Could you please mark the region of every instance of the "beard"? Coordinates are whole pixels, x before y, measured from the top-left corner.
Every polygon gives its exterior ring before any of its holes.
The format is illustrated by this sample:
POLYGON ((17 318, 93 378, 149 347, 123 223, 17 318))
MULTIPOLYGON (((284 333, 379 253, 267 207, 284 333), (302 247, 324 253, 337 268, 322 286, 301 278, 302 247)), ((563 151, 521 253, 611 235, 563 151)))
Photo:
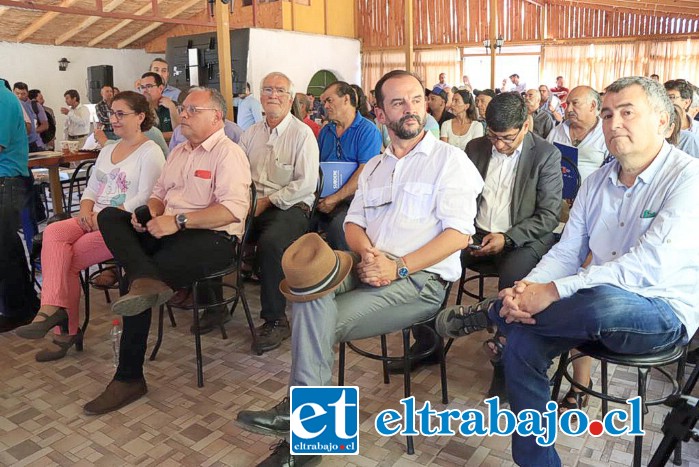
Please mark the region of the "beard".
POLYGON ((408 140, 416 137, 423 131, 426 121, 427 120, 416 114, 408 114, 396 121, 390 121, 387 125, 399 139, 408 140), (418 128, 414 129, 408 129, 404 127, 406 121, 411 118, 415 119, 418 124, 418 128))

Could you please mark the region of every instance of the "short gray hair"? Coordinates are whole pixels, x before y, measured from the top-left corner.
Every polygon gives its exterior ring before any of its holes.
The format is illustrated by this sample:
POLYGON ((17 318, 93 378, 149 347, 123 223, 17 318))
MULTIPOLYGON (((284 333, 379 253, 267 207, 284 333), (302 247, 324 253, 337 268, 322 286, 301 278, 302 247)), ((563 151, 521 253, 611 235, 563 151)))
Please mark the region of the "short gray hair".
POLYGON ((188 93, 199 91, 203 91, 208 93, 213 106, 222 112, 222 119, 225 120, 227 115, 227 104, 225 99, 219 91, 215 89, 201 86, 196 86, 189 89, 188 93))
POLYGON ((266 79, 274 77, 280 77, 286 80, 289 84, 289 88, 287 91, 289 92, 292 102, 295 97, 295 88, 293 83, 289 77, 283 73, 279 72, 271 72, 263 77, 260 83, 260 95, 262 95, 262 90, 264 82, 266 79))
POLYGON ((668 122, 668 126, 674 112, 673 103, 669 98, 663 84, 649 78, 638 76, 624 77, 617 80, 606 88, 604 92, 611 93, 618 93, 627 88, 634 85, 640 86, 643 90, 651 107, 658 112, 665 112, 669 115, 668 122))

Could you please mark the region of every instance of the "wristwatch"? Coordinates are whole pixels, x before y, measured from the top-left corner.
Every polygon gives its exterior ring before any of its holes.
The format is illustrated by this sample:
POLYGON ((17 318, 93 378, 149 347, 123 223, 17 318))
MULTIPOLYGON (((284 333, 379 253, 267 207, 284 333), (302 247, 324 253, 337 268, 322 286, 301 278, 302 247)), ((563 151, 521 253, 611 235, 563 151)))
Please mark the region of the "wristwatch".
POLYGON ((410 273, 404 262, 402 258, 398 258, 395 260, 397 268, 396 272, 399 279, 403 279, 408 277, 410 273))
POLYGON ((503 235, 505 240, 505 244, 504 247, 508 249, 512 249, 516 246, 515 245, 512 239, 506 235, 504 233, 503 235))
POLYGON ((188 219, 186 215, 187 214, 182 213, 177 215, 176 214, 175 220, 179 231, 185 230, 188 219))

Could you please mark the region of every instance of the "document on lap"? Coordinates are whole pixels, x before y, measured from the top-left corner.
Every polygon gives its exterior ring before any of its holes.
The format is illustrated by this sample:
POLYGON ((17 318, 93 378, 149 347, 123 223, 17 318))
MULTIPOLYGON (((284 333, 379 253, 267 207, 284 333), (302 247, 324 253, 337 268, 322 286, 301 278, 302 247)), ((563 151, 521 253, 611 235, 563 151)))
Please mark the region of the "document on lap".
POLYGON ((321 194, 321 198, 329 196, 335 193, 342 188, 346 182, 350 179, 358 167, 357 162, 321 162, 320 165, 323 175, 324 182, 321 194))

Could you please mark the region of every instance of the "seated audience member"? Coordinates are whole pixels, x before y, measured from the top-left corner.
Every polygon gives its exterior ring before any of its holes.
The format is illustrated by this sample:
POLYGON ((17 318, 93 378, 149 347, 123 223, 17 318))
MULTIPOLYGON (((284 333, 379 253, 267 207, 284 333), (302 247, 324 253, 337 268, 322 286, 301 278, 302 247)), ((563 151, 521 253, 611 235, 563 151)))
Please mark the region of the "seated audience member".
POLYGON ((477 111, 472 95, 469 91, 465 90, 457 90, 454 94, 451 110, 455 117, 444 122, 441 127, 441 140, 446 142, 460 149, 464 150, 468 142, 475 138, 483 136, 484 132, 483 126, 477 120, 477 111))
POLYGON ((556 125, 562 122, 565 113, 561 105, 560 99, 552 93, 550 91, 547 85, 539 85, 539 91, 541 98, 541 109, 549 113, 554 120, 556 125))
POLYGON ((285 313, 286 301, 279 290, 279 283, 283 277, 281 262, 283 252, 291 243, 305 233, 308 228, 310 208, 314 201, 319 169, 319 152, 317 142, 310 128, 291 114, 290 111, 295 94, 293 84, 287 76, 274 71, 263 79, 261 87, 261 103, 266 115, 263 121, 255 124, 243 133, 240 144, 250 160, 253 181, 257 190, 257 206, 250 234, 251 242, 256 242, 257 247, 256 260, 261 276, 261 317, 265 322, 258 330, 258 349, 264 352, 277 348, 283 340, 289 337, 291 331, 285 313))
POLYGON ((261 103, 251 92, 250 84, 246 83, 245 92, 239 94, 239 100, 237 115, 237 123, 244 132, 253 125, 262 121, 263 117, 261 103))
POLYGON ((497 95, 492 89, 486 89, 478 92, 478 90, 474 91, 476 107, 478 111, 478 118, 482 125, 484 130, 484 135, 487 128, 485 117, 487 108, 492 99, 497 95))
POLYGON ((508 86, 506 78, 504 79, 500 91, 504 93, 505 92, 515 92, 519 94, 526 92, 527 88, 526 83, 520 80, 519 75, 515 73, 509 76, 512 85, 508 86))
POLYGON ((685 114, 684 110, 679 105, 674 104, 675 113, 674 113, 672 121, 672 131, 670 135, 667 139, 669 143, 677 147, 681 150, 694 157, 699 158, 699 135, 688 130, 681 130, 680 127, 685 114))
POLYGON ((566 120, 549 134, 547 140, 552 143, 559 143, 564 145, 578 147, 578 162, 577 166, 583 181, 602 165, 609 152, 605 144, 603 130, 603 123, 600 117, 601 98, 598 92, 587 86, 578 86, 572 90, 568 96, 568 104, 566 108, 566 120))
POLYGON ((164 85, 160 75, 152 72, 147 72, 142 75, 139 88, 140 92, 145 96, 149 103, 157 118, 155 126, 162 132, 166 141, 170 141, 173 130, 180 122, 176 103, 171 99, 162 94, 164 85))
MULTIPOLYGON (((169 151, 168 145, 163 136, 163 134, 156 126, 152 126, 147 130, 142 133, 150 140, 157 144, 165 158, 167 158, 169 151)), ((95 139, 103 149, 108 144, 113 144, 119 140, 108 139, 103 130, 97 129, 94 132, 95 139)), ((155 115, 153 118, 153 124, 155 124, 155 115)))
POLYGON ((18 82, 13 84, 13 91, 19 100, 24 110, 28 115, 31 127, 28 134, 29 144, 29 152, 44 151, 46 148, 39 134, 48 128, 48 121, 43 107, 39 107, 39 111, 38 115, 32 108, 29 96, 29 90, 27 84, 22 82, 18 82))
POLYGON ((439 81, 432 87, 439 90, 443 90, 448 87, 450 87, 450 86, 446 81, 446 74, 444 73, 440 73, 438 77, 439 81))
POLYGON ((367 98, 363 90, 360 86, 356 84, 352 84, 351 86, 354 90, 356 94, 357 110, 361 115, 361 116, 372 122, 375 117, 370 111, 372 111, 368 103, 367 98))
MULTIPOLYGON (((233 122, 227 119, 227 106, 222 109, 224 121, 224 132, 228 138, 235 143, 238 144, 243 132, 242 128, 233 122)), ((182 132, 182 126, 178 125, 173 131, 173 133, 169 143, 169 151, 172 151, 179 144, 186 142, 186 138, 182 132)), ((181 95, 184 100, 189 91, 187 91, 181 95)), ((178 106, 178 112, 181 112, 183 108, 182 106, 178 106)), ((199 89, 197 86, 192 89, 199 89)))
POLYGON ((558 76, 556 79, 556 86, 550 89, 551 93, 557 97, 560 101, 564 110, 567 106, 567 98, 569 93, 569 89, 564 86, 564 80, 563 76, 558 76))
MULTIPOLYGON (((337 342, 364 338, 398 330, 435 314, 444 299, 447 284, 460 277, 459 251, 468 245, 476 209, 476 198, 482 186, 482 180, 470 161, 460 150, 438 140, 424 130, 425 112, 423 88, 418 78, 408 72, 397 70, 384 75, 376 85, 378 121, 389 128, 392 142, 385 153, 370 160, 360 177, 358 189, 345 222, 346 236, 354 258, 342 251, 333 252, 316 234, 307 234, 288 249, 283 258, 285 279, 280 286, 291 303, 294 329, 292 336, 292 362, 289 386, 322 386, 332 384, 333 348, 337 342), (306 277, 329 278, 329 282, 314 284, 298 275, 299 269, 312 270, 306 277), (417 185, 430 188, 417 204, 412 189, 417 185), (302 288, 317 286, 317 293, 304 296, 302 288), (320 265, 340 264, 335 273, 320 265), (377 197, 370 195, 377 192, 383 194, 377 197)), ((270 411, 240 411, 237 417, 238 424, 251 431, 267 433, 284 437, 290 430, 289 401, 287 397, 270 411)), ((302 465, 319 460, 314 456, 291 456, 288 442, 282 440, 264 465, 302 465)))
POLYGON ((31 281, 24 248, 17 233, 20 226, 20 213, 23 207, 28 178, 30 173, 27 167, 29 150, 28 138, 22 110, 23 106, 9 88, 7 81, 1 79, 0 86, 0 285, 0 300, 3 305, 0 315, 0 332, 5 332, 27 323, 34 317, 38 304, 34 285, 31 281))
POLYGON ((312 110, 312 105, 310 99, 305 94, 301 93, 296 93, 294 105, 297 108, 299 113, 298 118, 300 119, 310 127, 317 140, 321 129, 317 123, 310 118, 310 113, 312 110))
POLYGON ((67 117, 64 129, 64 136, 66 140, 79 141, 80 148, 83 146, 86 139, 90 132, 90 111, 85 105, 81 104, 79 92, 73 89, 70 89, 64 93, 65 104, 69 107, 61 107, 60 112, 67 117))
POLYGON ((691 131, 692 133, 699 134, 699 122, 694 120, 687 112, 691 106, 693 101, 693 95, 694 91, 692 85, 685 80, 669 80, 664 83, 664 86, 671 101, 681 107, 685 113, 681 122, 681 129, 691 131))
POLYGON ((87 185, 83 192, 78 217, 50 224, 44 231, 41 258, 43 282, 40 311, 32 323, 17 329, 17 335, 29 339, 41 339, 53 326, 60 326, 54 337, 52 348, 41 350, 35 357, 37 361, 49 361, 63 358, 71 346, 75 345, 77 350, 82 350, 82 335, 79 328, 80 273, 88 267, 113 258, 98 229, 97 214, 106 207, 113 207, 128 213, 146 202, 156 180, 160 175, 164 161, 161 151, 156 144, 148 140, 142 132, 153 124, 154 118, 144 97, 132 91, 127 91, 116 96, 110 110, 110 121, 116 134, 121 138, 118 143, 107 146, 100 152, 87 185))
POLYGON ((39 134, 47 149, 53 149, 55 144, 56 128, 56 118, 53 109, 45 105, 45 99, 40 89, 31 89, 28 94, 31 101, 32 108, 39 117, 42 107, 47 117, 47 127, 40 132, 39 134))
MULTIPOLYGON (((489 314, 509 341, 503 356, 511 409, 516 413, 526 410, 545 411, 551 394, 547 372, 553 358, 584 343, 597 342, 611 351, 626 354, 644 354, 686 343, 699 326, 699 309, 696 305, 696 292, 699 287, 699 251, 693 245, 699 217, 699 162, 664 141, 673 107, 661 84, 647 78, 627 77, 616 81, 606 88, 601 112, 605 142, 616 159, 588 177, 581 187, 561 239, 526 278, 514 287, 501 291, 489 314), (592 261, 587 267, 580 269, 590 253, 592 261), (620 234, 610 236, 610 229, 616 229, 620 234)), ((539 446, 534 437, 514 434, 512 444, 513 460, 521 466, 561 466, 561 461, 553 446, 539 446)), ((457 313, 452 308, 437 317, 439 331, 444 335, 465 334, 464 325, 485 321, 481 314, 457 313)))
POLYGON ((112 311, 123 316, 123 330, 119 353, 119 364, 113 379, 103 393, 84 407, 84 413, 94 415, 114 411, 138 399, 148 391, 142 370, 151 320, 151 310, 168 300, 174 293, 171 288, 185 288, 197 279, 229 265, 234 259, 231 237, 241 238, 249 205, 250 170, 248 161, 241 149, 226 137, 223 130, 223 109, 226 104, 219 91, 201 88, 190 92, 184 102, 181 115, 183 131, 189 142, 177 146, 168 159, 147 203, 152 219, 144 226, 138 223, 136 216, 115 208, 105 208, 98 216, 99 227, 107 246, 118 262, 122 264, 131 283, 130 292, 113 303, 112 311))
POLYGON ((446 109, 447 103, 449 99, 447 92, 443 90, 436 93, 434 89, 429 95, 428 100, 429 113, 433 116, 438 123, 441 129, 442 123, 453 118, 455 116, 446 109))
POLYGON ((111 140, 115 140, 119 138, 113 131, 110 121, 110 113, 111 105, 114 95, 113 87, 109 85, 103 85, 100 92, 102 99, 95 107, 96 114, 101 127, 100 129, 104 132, 106 137, 111 140))
MULTIPOLYGON (((527 106, 523 98, 515 93, 502 93, 491 101, 486 114, 488 130, 485 137, 474 139, 466 147, 466 153, 478 170, 485 182, 479 201, 475 221, 476 233, 473 237, 474 245, 480 245, 480 249, 466 248, 461 255, 462 268, 467 268, 487 264, 494 266, 498 274, 498 290, 513 286, 515 282, 526 276, 555 242, 553 231, 558 225, 562 198, 562 183, 560 153, 557 148, 529 131, 527 120, 527 106)), ((504 373, 499 362, 500 336, 496 335, 488 344, 493 352, 492 362, 495 370, 488 396, 504 395, 504 373)), ((416 354, 432 347, 432 333, 416 330, 416 342, 411 352, 416 354)), ((435 363, 435 357, 425 358, 424 363, 435 363)))
POLYGON ((651 74, 650 77, 650 79, 654 79, 652 80, 657 81, 659 82, 660 81, 659 76, 660 75, 655 74, 651 74))
POLYGON ((532 132, 542 138, 546 139, 548 135, 554 127, 554 120, 550 113, 540 107, 541 95, 537 89, 528 89, 525 94, 525 99, 528 112, 532 118, 533 122, 532 132))
POLYGON ((473 89, 468 76, 467 75, 463 75, 462 80, 462 85, 460 88, 460 89, 464 89, 470 91, 468 92, 473 92, 473 89))
POLYGON ((321 162, 352 162, 357 164, 357 169, 338 191, 320 200, 317 207, 317 217, 321 228, 326 231, 328 242, 333 249, 348 250, 343 228, 345 217, 357 187, 359 177, 366 163, 373 157, 381 153, 382 138, 375 125, 361 115, 357 108, 357 97, 353 88, 347 82, 339 81, 326 86, 321 96, 328 122, 321 130, 318 138, 321 162))

